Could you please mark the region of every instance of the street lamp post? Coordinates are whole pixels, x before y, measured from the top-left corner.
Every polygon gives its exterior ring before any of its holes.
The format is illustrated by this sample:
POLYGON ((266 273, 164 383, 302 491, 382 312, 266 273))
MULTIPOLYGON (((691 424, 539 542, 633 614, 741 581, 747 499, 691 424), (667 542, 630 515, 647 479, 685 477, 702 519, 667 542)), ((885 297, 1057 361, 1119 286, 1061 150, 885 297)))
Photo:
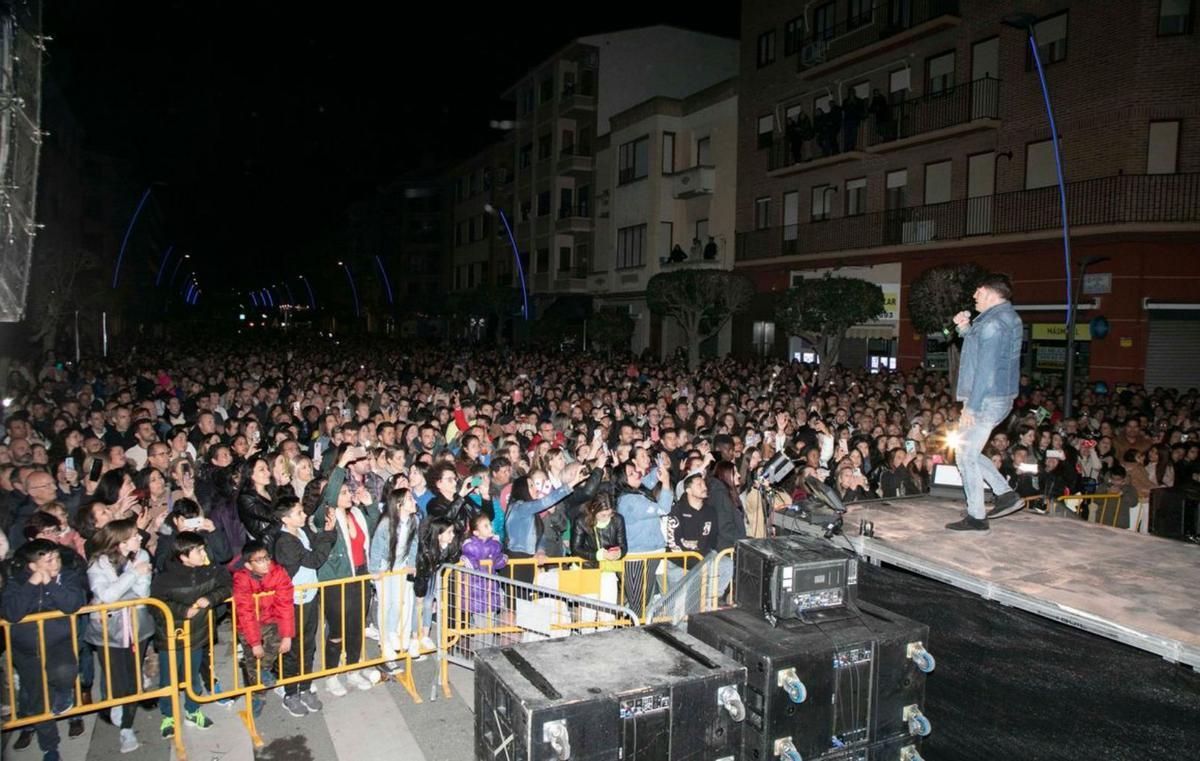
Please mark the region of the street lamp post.
POLYGON ((512 248, 521 288, 521 292, 523 300, 522 313, 524 320, 529 321, 529 302, 525 275, 516 241, 507 218, 502 209, 489 203, 484 206, 485 212, 499 217, 503 225, 512 248))

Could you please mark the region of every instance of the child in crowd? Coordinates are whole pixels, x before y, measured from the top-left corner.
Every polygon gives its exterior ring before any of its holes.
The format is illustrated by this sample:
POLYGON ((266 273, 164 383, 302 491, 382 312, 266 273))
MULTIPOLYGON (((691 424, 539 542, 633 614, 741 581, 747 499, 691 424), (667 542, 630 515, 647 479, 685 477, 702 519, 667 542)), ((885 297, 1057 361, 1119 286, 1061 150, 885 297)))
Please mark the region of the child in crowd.
MULTIPOLYGON (((235 571, 232 578, 234 604, 238 637, 243 649, 242 669, 247 684, 263 684, 269 687, 277 680, 279 656, 291 650, 295 627, 292 578, 284 568, 273 560, 264 544, 251 540, 244 545, 242 553, 242 567, 235 571)), ((255 697, 253 708, 256 716, 262 711, 263 701, 255 697)), ((306 715, 307 710, 297 712, 288 711, 296 716, 306 715)))
POLYGON ((443 564, 459 562, 461 550, 454 522, 445 518, 431 518, 422 524, 414 584, 414 595, 421 600, 419 637, 410 641, 409 654, 416 657, 423 651, 434 651, 437 646, 429 636, 433 616, 437 607, 441 576, 440 569, 443 564))
MULTIPOLYGON (((472 515, 469 524, 470 534, 461 546, 461 554, 470 568, 493 574, 497 573, 507 565, 507 559, 495 534, 491 517, 482 512, 472 515)), ((496 582, 472 576, 468 589, 469 598, 467 602, 472 620, 472 628, 481 629, 494 625, 496 613, 500 610, 502 603, 502 594, 496 582)))
POLYGON ((376 583, 379 598, 378 611, 381 649, 390 662, 415 640, 415 602, 411 581, 405 578, 415 572, 418 545, 417 536, 419 522, 417 505, 410 489, 399 487, 391 490, 387 497, 385 511, 370 542, 369 569, 372 574, 385 574, 376 583))

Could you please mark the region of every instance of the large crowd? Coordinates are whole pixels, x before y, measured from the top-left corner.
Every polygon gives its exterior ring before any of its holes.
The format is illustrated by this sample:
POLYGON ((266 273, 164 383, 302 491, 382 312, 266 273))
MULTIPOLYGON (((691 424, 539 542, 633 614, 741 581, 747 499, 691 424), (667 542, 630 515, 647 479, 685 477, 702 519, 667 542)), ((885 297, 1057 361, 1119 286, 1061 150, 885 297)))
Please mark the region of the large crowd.
MULTIPOLYGON (((929 491, 935 466, 950 461, 959 408, 945 374, 928 371, 880 374, 834 368, 819 384, 816 367, 769 360, 712 359, 692 373, 680 362, 363 342, 306 337, 237 344, 196 341, 183 350, 154 345, 115 359, 18 367, 8 378, 0 450, 0 552, 5 561, 2 615, 9 623, 36 614, 110 603, 107 612, 45 621, 41 649, 37 624, 14 624, 8 642, 20 687, 17 716, 71 711, 78 693, 86 703, 168 683, 168 630, 157 606, 119 603, 155 598, 203 644, 214 622, 235 609, 242 664, 249 680, 293 679, 280 688, 283 709, 298 717, 322 709, 315 685, 293 677, 313 672, 318 640, 321 664, 359 663, 367 636, 391 657, 434 651, 440 565, 457 562, 494 571, 511 559, 575 556, 591 567, 611 568, 630 553, 723 551, 743 537, 769 535, 771 513, 807 499, 807 476, 825 482, 844 502, 918 495, 929 491), (358 594, 318 596, 309 584, 361 577, 358 594), (797 466, 783 481, 767 483, 762 470, 781 454, 797 466), (401 606, 407 592, 424 604, 401 606)), ((987 451, 1021 496, 1052 499, 1073 493, 1120 493, 1121 525, 1128 527, 1153 488, 1193 483, 1200 474, 1200 431, 1196 391, 1079 389, 1072 417, 1063 417, 1061 387, 1042 387, 1023 375, 1012 415, 992 436, 987 451)), ((328 696, 369 689, 388 674, 366 667, 321 680, 328 696)), ((160 702, 162 736, 171 737, 177 719, 203 729, 213 722, 190 698, 177 718, 166 698, 160 702)), ((57 723, 49 719, 21 732, 16 747, 29 746, 35 734, 46 759, 58 759, 57 723)), ((119 728, 122 752, 138 748, 134 702, 101 713, 119 728)), ((202 676, 207 665, 196 659, 192 684, 221 691, 202 676)), ((514 578, 531 582, 536 562, 514 566, 514 578)), ((70 734, 84 731, 73 712, 70 734)))

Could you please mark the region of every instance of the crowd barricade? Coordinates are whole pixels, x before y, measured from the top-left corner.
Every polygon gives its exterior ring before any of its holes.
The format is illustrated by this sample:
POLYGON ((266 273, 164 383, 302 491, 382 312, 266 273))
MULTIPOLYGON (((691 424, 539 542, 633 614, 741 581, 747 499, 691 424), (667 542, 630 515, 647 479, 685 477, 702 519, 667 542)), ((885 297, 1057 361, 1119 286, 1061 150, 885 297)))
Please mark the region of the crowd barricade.
POLYGON ((610 603, 622 602, 642 619, 653 597, 669 594, 683 573, 668 573, 668 561, 680 561, 676 564, 684 573, 703 559, 697 552, 674 552, 665 551, 654 553, 633 553, 605 567, 610 576, 595 573, 594 569, 583 568, 585 561, 577 556, 509 559, 506 566, 496 573, 510 580, 515 580, 519 568, 534 566, 533 585, 556 588, 569 593, 596 597, 610 603))
MULTIPOLYGON (((256 747, 264 743, 257 731, 253 710, 254 693, 320 679, 372 667, 386 667, 388 678, 401 684, 416 703, 422 702, 412 677, 412 658, 408 652, 409 638, 415 635, 414 623, 419 612, 404 570, 365 575, 293 587, 298 595, 315 590, 314 607, 293 603, 295 635, 290 646, 299 654, 312 647, 311 666, 307 657, 299 658, 295 669, 285 668, 285 654, 278 654, 269 668, 238 637, 238 612, 230 599, 226 601, 228 616, 208 607, 208 637, 196 646, 191 645, 191 621, 185 621, 182 629, 177 633, 182 651, 180 681, 188 699, 200 704, 229 700, 243 700, 238 714, 246 726, 256 747), (337 646, 337 656, 331 659, 326 647, 332 627, 346 634, 337 646), (360 659, 353 663, 347 662, 347 637, 355 639, 360 659), (367 624, 374 624, 380 640, 367 637, 367 624), (314 630, 311 643, 306 640, 306 629, 314 630), (398 630, 385 625, 387 620, 395 620, 398 630), (387 615, 390 605, 399 608, 393 615, 387 615), (319 618, 315 623, 305 619, 312 614, 319 618), (227 642, 228 650, 217 648, 227 642)), ((275 591, 254 595, 257 612, 274 597, 275 591)))
POLYGON ((716 561, 719 569, 721 564, 727 565, 729 576, 728 584, 723 592, 718 584, 713 584, 709 589, 709 593, 704 602, 703 611, 709 611, 734 605, 735 596, 736 572, 734 553, 735 548, 731 546, 718 552, 716 556, 716 561))
MULTIPOLYGON (((437 622, 440 665, 438 678, 445 696, 450 697, 449 668, 450 663, 473 668, 476 654, 486 648, 569 636, 640 625, 638 615, 626 606, 602 600, 596 596, 575 594, 550 587, 536 585, 464 566, 442 565, 436 594, 438 606, 437 622)), ((559 558, 565 562, 548 564, 566 574, 569 559, 559 558)), ((580 569, 598 576, 611 572, 598 569, 580 569)))
POLYGON ((1130 528, 1126 526, 1118 526, 1120 507, 1121 494, 1088 494, 1084 495, 1065 495, 1054 500, 1051 512, 1054 514, 1071 513, 1080 518, 1090 522, 1122 528, 1130 528))
MULTIPOLYGON (((168 672, 166 683, 147 690, 143 677, 144 650, 136 646, 133 659, 135 693, 120 697, 114 697, 111 649, 98 646, 84 652, 84 657, 98 659, 101 670, 94 675, 106 698, 93 697, 90 703, 84 705, 84 693, 79 671, 80 646, 83 640, 81 625, 85 630, 90 620, 98 620, 104 641, 110 641, 110 627, 116 625, 111 616, 126 617, 131 624, 130 641, 137 643, 152 641, 154 630, 142 631, 135 610, 141 607, 150 608, 153 615, 163 616, 169 631, 174 631, 174 619, 169 609, 157 599, 138 599, 82 607, 74 613, 49 612, 30 615, 17 622, 0 620, 5 646, 5 695, 11 713, 0 725, 3 731, 29 727, 45 721, 57 721, 97 711, 165 698, 171 702, 174 715, 182 716, 176 664, 176 639, 167 637, 168 672), (52 712, 50 678, 45 667, 47 656, 61 654, 48 651, 45 633, 47 622, 69 619, 72 659, 75 665, 72 687, 73 707, 56 715, 52 712), (24 657, 13 650, 13 628, 37 626, 37 658, 40 663, 40 698, 33 701, 41 705, 28 706, 23 712, 17 681, 16 661, 24 657)), ((174 726, 173 741, 177 756, 182 761, 186 759, 180 720, 174 726)))

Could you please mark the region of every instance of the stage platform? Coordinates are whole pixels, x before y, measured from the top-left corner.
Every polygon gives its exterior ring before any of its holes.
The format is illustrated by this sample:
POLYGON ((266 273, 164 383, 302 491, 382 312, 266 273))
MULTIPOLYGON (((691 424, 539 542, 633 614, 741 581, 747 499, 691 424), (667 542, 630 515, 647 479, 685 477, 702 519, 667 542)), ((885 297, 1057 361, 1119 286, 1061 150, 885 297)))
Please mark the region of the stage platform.
MULTIPOLYGON (((864 559, 909 570, 993 600, 1145 650, 1172 661, 1200 669, 1200 546, 1083 522, 1074 518, 1039 515, 1026 511, 992 521, 990 532, 958 532, 946 530, 943 525, 959 518, 964 502, 922 497, 857 503, 848 506, 844 527, 845 537, 864 559), (875 537, 859 536, 859 525, 862 520, 873 521, 875 537)), ((777 512, 775 525, 789 531, 820 534, 821 529, 777 512)))

